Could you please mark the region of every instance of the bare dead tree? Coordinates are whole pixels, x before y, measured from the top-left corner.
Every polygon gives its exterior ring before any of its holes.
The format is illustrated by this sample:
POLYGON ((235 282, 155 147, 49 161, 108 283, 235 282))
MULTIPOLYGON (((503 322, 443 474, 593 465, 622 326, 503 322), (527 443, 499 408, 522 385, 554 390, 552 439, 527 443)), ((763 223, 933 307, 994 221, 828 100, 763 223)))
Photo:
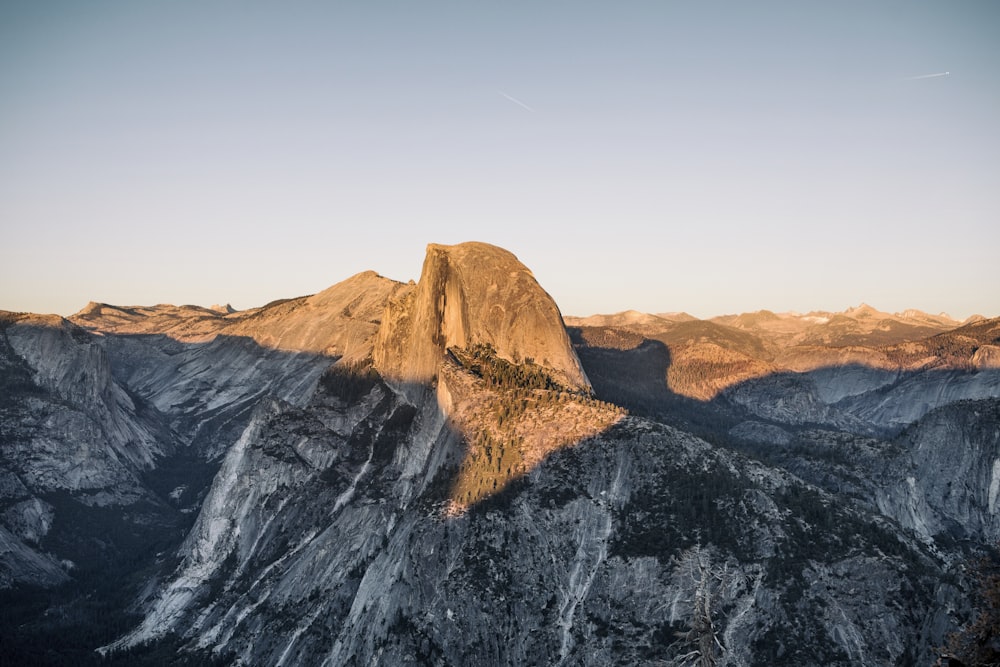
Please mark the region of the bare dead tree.
POLYGON ((691 558, 687 560, 688 573, 692 580, 694 591, 689 628, 686 632, 678 632, 679 644, 688 646, 691 650, 675 658, 673 664, 685 667, 716 667, 717 660, 726 650, 718 636, 712 614, 713 606, 716 597, 724 585, 728 575, 728 565, 724 563, 720 565, 713 565, 709 554, 699 546, 695 547, 691 558))

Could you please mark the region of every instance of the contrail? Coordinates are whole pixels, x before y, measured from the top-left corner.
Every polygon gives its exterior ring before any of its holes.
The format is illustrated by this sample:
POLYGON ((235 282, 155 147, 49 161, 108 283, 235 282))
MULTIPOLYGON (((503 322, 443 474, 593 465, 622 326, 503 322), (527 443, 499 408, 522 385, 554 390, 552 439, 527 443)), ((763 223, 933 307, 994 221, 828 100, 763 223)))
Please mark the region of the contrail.
POLYGON ((501 91, 497 90, 497 93, 512 102, 533 113, 536 111, 526 104, 515 98, 501 91))
POLYGON ((904 80, 915 80, 931 78, 947 76, 950 75, 950 72, 942 72, 940 73, 935 73, 908 77, 904 77, 903 81, 904 80))

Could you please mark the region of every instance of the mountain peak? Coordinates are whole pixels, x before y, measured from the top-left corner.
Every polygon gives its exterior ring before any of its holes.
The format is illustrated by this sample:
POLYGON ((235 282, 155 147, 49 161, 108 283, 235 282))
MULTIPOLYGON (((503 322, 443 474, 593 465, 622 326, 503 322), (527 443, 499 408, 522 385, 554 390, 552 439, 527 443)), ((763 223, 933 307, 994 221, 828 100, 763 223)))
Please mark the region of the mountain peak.
POLYGON ((402 288, 387 305, 374 353, 375 364, 383 375, 408 382, 426 382, 435 376, 439 365, 450 347, 466 348, 478 344, 489 344, 500 357, 513 361, 529 359, 550 371, 555 379, 569 387, 590 389, 590 385, 573 350, 558 308, 552 299, 539 285, 529 269, 507 250, 481 242, 469 242, 456 245, 429 244, 420 279, 416 286, 402 288))
POLYGON ((847 309, 843 314, 853 319, 878 318, 884 318, 889 315, 880 311, 866 303, 862 302, 859 306, 847 309))
POLYGON ((101 313, 102 307, 107 305, 93 301, 91 301, 73 316, 77 317, 92 316, 99 316, 101 313))

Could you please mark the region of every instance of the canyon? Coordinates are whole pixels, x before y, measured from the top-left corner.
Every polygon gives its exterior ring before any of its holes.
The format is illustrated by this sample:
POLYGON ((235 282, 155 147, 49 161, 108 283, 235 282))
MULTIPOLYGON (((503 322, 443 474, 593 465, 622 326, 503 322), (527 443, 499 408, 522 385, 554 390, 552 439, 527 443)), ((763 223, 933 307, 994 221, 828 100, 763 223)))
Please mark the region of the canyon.
POLYGON ((316 294, 249 309, 91 304, 72 317, 0 313, 0 595, 5 653, 39 665, 72 656, 81 664, 161 664, 168 655, 194 664, 315 665, 691 664, 699 656, 721 665, 931 664, 948 634, 969 620, 972 579, 963 564, 1000 539, 1000 319, 881 312, 865 304, 839 313, 778 314, 767 311, 700 320, 685 314, 625 313, 566 318, 526 267, 508 251, 481 243, 429 245, 419 281, 406 284, 366 271, 316 294))

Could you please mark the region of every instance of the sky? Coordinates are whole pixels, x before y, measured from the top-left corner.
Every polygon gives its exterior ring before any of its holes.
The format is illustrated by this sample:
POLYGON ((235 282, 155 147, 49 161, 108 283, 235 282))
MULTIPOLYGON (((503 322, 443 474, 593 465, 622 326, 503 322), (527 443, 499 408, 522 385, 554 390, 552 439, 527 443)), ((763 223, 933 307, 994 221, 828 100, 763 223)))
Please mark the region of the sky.
POLYGON ((489 242, 507 248, 526 264, 566 314, 686 311, 700 317, 762 309, 778 311, 840 310, 866 302, 888 312, 915 307, 935 314, 1000 316, 1000 2, 963 0, 853 1, 466 2, 44 1, 2 0, 0 18, 0 309, 70 315, 91 300, 121 305, 230 303, 239 310, 318 291, 369 268, 401 281, 418 278, 427 243, 489 242))

